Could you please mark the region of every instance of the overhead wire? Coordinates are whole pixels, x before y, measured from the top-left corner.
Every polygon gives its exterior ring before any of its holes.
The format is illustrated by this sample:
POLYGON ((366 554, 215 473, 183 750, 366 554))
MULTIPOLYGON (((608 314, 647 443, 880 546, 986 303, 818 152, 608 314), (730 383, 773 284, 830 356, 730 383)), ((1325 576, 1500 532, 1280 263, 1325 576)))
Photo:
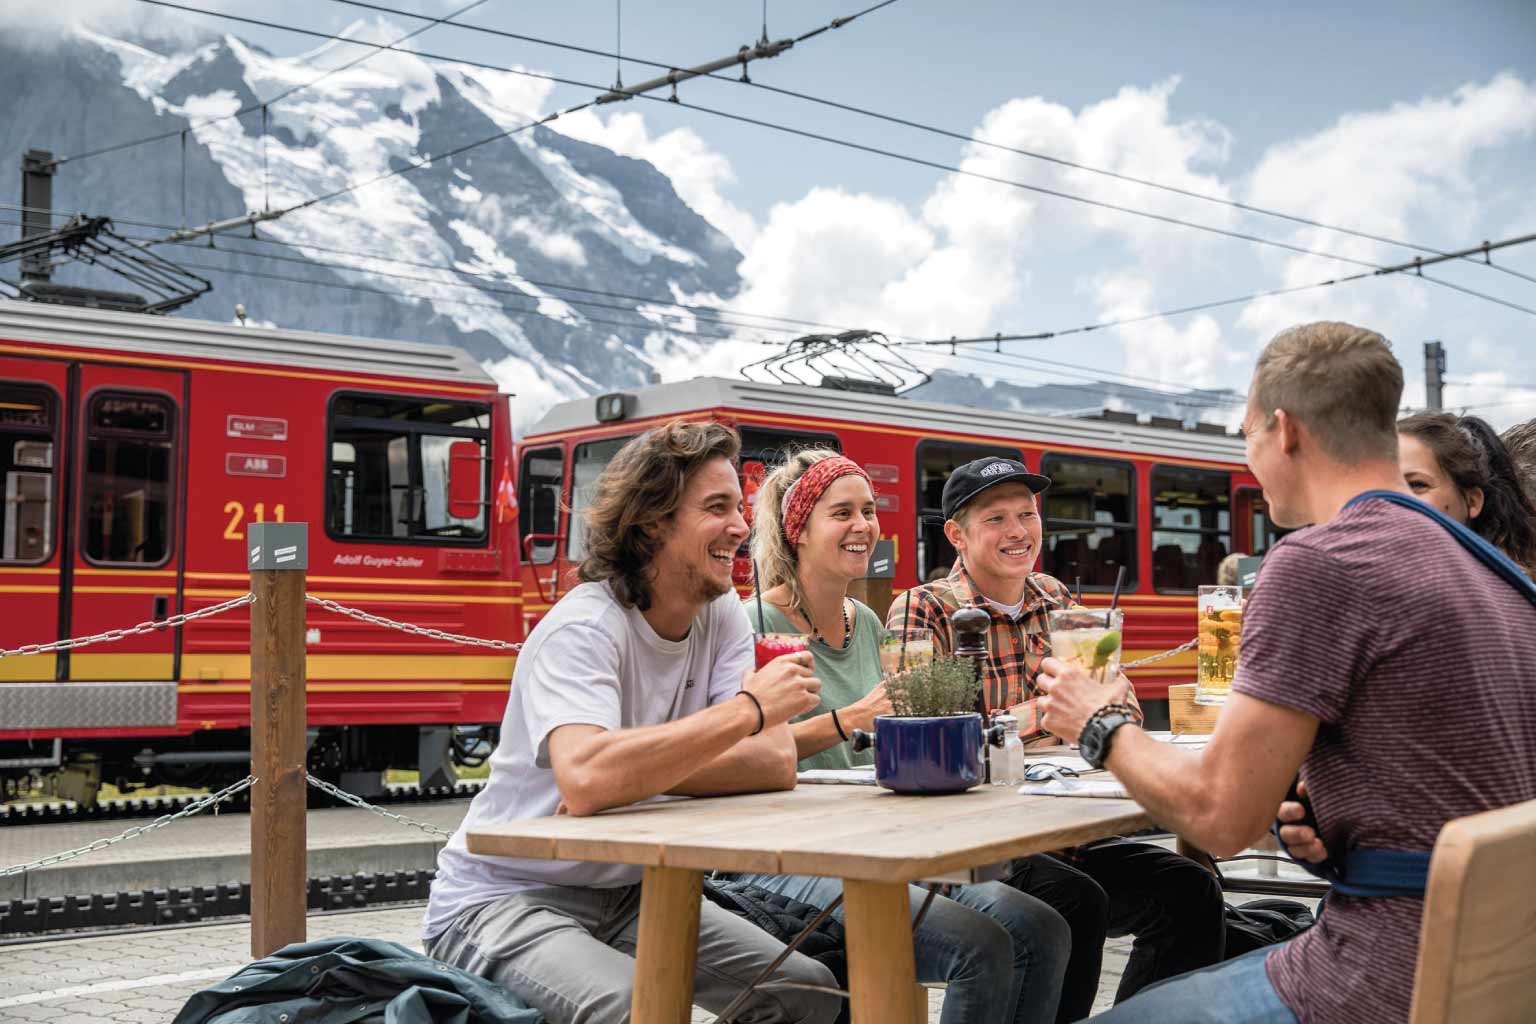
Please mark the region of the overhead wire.
MULTIPOLYGON (((1182 219, 969 170, 948 164, 833 137, 794 127, 683 101, 674 96, 665 98, 635 92, 627 97, 666 103, 736 121, 910 163, 1149 219, 1319 258, 1326 258, 1379 271, 1382 266, 1368 261, 1182 219)), ((139 0, 139 2, 219 18, 245 22, 285 31, 383 49, 387 46, 257 19, 206 10, 164 0, 139 0)), ((412 54, 422 59, 438 60, 595 89, 601 86, 541 73, 413 50, 412 54)), ((283 212, 305 208, 431 163, 431 157, 367 180, 311 198, 283 212)), ((452 156, 507 137, 595 104, 594 100, 437 155, 452 156)), ((1422 280, 1536 316, 1536 310, 1460 285, 1419 273, 1422 280)), ((806 39, 897 1, 885 1, 796 38, 806 39)))
MULTIPOLYGON (((713 307, 679 302, 674 299, 601 289, 520 275, 470 270, 447 263, 419 260, 354 249, 339 248, 308 241, 275 239, 254 232, 248 236, 221 235, 221 250, 264 259, 264 254, 230 244, 252 242, 302 251, 309 250, 350 258, 444 271, 489 281, 524 282, 538 288, 627 300, 648 305, 681 309, 705 322, 792 333, 805 333, 804 327, 848 331, 848 326, 778 315, 758 313, 725 306, 713 307), (723 316, 744 317, 797 326, 793 329, 747 324, 737 325, 717 318, 723 316)), ((113 217, 115 223, 148 229, 171 230, 172 226, 161 223, 113 217)), ((0 210, 47 213, 58 218, 67 218, 71 214, 25 207, 0 201, 0 210)), ((331 210, 316 210, 327 215, 353 221, 362 221, 358 216, 331 210)), ((150 236, 129 233, 127 237, 139 242, 158 241, 150 236)), ((551 296, 572 304, 582 303, 562 296, 551 296)), ((306 261, 325 266, 323 261, 306 261)), ((21 224, 0 220, 0 224, 21 224)))
MULTIPOLYGON (((750 79, 713 73, 702 77, 722 82, 747 85, 756 89, 810 103, 1021 156, 1251 213, 1429 254, 1444 255, 1442 250, 1374 233, 1322 221, 1078 162, 1049 154, 995 142, 981 137, 750 79)), ((671 68, 670 64, 568 43, 486 26, 455 24, 457 28, 470 32, 520 41, 583 54, 606 57, 657 68, 671 68)), ((365 0, 331 0, 337 3, 406 18, 426 18, 420 14, 365 0)), ((1502 265, 1485 261, 1483 265, 1535 283, 1536 277, 1502 265)), ((763 39, 767 38, 765 8, 763 39)))

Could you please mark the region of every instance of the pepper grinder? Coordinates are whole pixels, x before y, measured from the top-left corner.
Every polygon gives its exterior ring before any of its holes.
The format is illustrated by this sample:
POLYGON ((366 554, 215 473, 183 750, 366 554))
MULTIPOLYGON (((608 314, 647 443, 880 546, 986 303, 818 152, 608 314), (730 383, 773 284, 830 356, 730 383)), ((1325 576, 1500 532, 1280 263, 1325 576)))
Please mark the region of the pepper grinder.
POLYGON ((992 725, 985 693, 985 661, 989 655, 986 637, 991 625, 991 617, 986 611, 975 607, 965 607, 954 612, 951 618, 954 640, 952 655, 971 659, 976 687, 976 710, 980 714, 983 728, 983 750, 985 781, 990 785, 992 774, 991 767, 992 725))

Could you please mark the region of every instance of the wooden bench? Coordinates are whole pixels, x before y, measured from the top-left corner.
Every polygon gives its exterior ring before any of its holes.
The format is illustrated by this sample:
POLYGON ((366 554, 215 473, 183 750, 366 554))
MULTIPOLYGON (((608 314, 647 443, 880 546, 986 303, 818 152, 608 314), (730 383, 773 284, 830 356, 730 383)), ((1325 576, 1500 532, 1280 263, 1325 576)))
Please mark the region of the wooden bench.
POLYGON ((1536 801, 1453 820, 1443 827, 1434 849, 1423 915, 1410 1024, 1445 1024, 1470 1020, 1495 1024, 1531 1021, 1536 1009, 1536 801))

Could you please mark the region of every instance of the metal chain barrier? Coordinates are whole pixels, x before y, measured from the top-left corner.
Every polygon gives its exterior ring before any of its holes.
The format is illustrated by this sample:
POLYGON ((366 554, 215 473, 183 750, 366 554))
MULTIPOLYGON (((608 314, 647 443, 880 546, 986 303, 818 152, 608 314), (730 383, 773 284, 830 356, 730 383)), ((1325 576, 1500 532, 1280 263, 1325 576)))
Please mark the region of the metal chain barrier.
POLYGON ((150 620, 126 628, 109 630, 98 634, 41 644, 24 645, 15 649, 0 649, 0 658, 64 651, 99 643, 117 641, 128 637, 177 628, 192 620, 211 617, 254 602, 254 594, 248 593, 242 596, 192 612, 175 615, 162 620, 150 620))
POLYGON ((216 806, 254 785, 259 780, 253 775, 249 775, 244 779, 225 788, 217 793, 201 798, 178 812, 162 816, 147 824, 135 826, 116 836, 97 840, 85 846, 49 856, 33 862, 11 866, 0 871, 0 878, 6 877, 68 861, 143 835, 216 806))
POLYGON ((307 773, 307 780, 310 785, 351 806, 370 811, 407 827, 417 828, 425 833, 451 839, 453 833, 432 824, 412 819, 400 814, 393 813, 345 791, 326 781, 307 773))
POLYGON ((1139 659, 1121 666, 1122 670, 1127 670, 1158 662, 1195 648, 1198 644, 1199 640, 1198 636, 1178 646, 1163 652, 1139 659))
POLYGON ((499 640, 492 640, 451 633, 438 629, 400 622, 340 604, 334 601, 306 594, 306 600, 327 610, 367 623, 401 631, 410 634, 470 646, 476 646, 516 652, 521 650, 523 644, 499 640))

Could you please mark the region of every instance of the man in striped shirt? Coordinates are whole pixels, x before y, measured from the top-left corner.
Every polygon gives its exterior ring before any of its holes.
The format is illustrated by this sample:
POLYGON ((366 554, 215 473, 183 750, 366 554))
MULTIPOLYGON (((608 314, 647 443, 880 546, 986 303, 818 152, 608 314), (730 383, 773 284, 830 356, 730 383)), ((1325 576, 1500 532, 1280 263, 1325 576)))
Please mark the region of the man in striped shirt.
MULTIPOLYGON (((1156 742, 1123 715, 1102 712, 1105 688, 1049 658, 1038 681, 1046 729, 1081 743, 1085 758, 1109 768, 1158 822, 1218 856, 1231 856, 1263 836, 1299 770, 1326 849, 1339 856, 1386 851, 1428 853, 1447 820, 1536 798, 1536 610, 1511 578, 1503 578, 1446 528, 1397 496, 1410 494, 1399 471, 1395 425, 1403 384, 1402 370, 1381 335, 1340 322, 1290 328, 1273 339, 1258 359, 1244 423, 1249 460, 1278 526, 1303 527, 1271 548, 1244 614, 1242 654, 1230 696, 1207 747, 1196 754, 1156 742)), ((1184 1024, 1373 1024, 1408 1020, 1423 906, 1423 895, 1345 895, 1333 892, 1317 925, 1289 941, 1171 981, 1119 1006, 1100 1019, 1114 1024, 1175 1020, 1184 1024)))
MULTIPOLYGON (((1036 675, 1050 653, 1048 611, 1071 603, 1065 586, 1049 575, 1032 571, 1041 549, 1042 530, 1036 496, 1051 483, 1016 461, 992 457, 961 465, 947 479, 942 496, 946 535, 959 553, 950 577, 918 587, 892 605, 887 624, 895 632, 917 627, 933 630, 935 653, 949 654, 955 646, 950 617, 963 606, 979 607, 991 616, 985 686, 989 709, 1017 709, 1025 736, 1032 732, 1036 675)), ((1020 858, 1010 864, 1006 883, 1049 904, 1067 920, 1073 937, 1057 1018, 1061 1023, 1086 1018, 1097 994, 1105 935, 1135 935, 1132 953, 1117 991, 1117 1000, 1126 999, 1150 984, 1219 961, 1224 945, 1223 900, 1215 877, 1192 861, 1152 844, 1114 840, 1057 853, 1020 858)), ((1136 708, 1127 686, 1126 703, 1136 708)))

